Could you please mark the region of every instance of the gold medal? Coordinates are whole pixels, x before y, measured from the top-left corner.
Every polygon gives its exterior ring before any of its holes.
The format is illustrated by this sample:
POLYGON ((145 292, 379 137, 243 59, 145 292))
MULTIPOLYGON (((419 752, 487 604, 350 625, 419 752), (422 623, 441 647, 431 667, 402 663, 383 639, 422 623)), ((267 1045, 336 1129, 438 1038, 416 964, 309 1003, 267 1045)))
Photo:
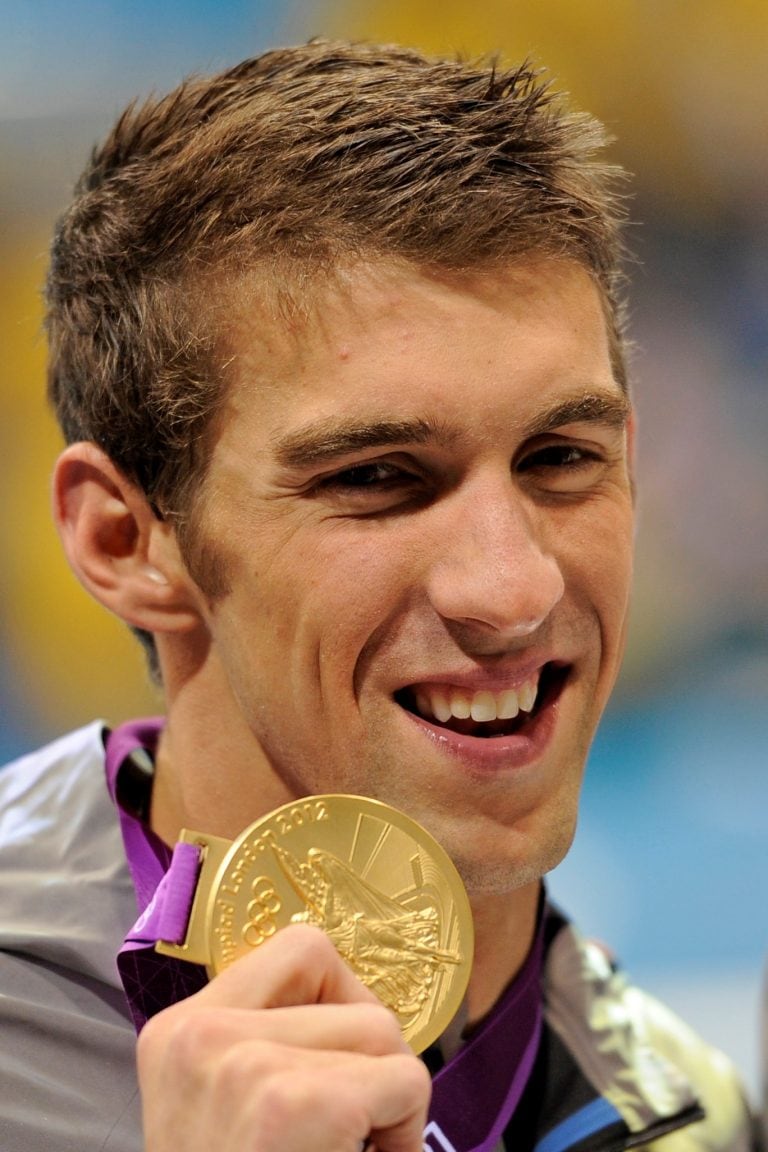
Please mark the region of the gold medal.
POLYGON ((398 1017, 405 1040, 419 1053, 442 1033, 461 1004, 469 978, 473 954, 473 925, 468 900, 459 874, 443 849, 418 823, 388 805, 364 797, 322 794, 287 804, 254 822, 234 842, 184 829, 180 840, 200 847, 202 864, 185 941, 178 945, 158 941, 157 952, 205 965, 211 977, 291 923, 305 922, 322 928, 357 976, 398 1017))

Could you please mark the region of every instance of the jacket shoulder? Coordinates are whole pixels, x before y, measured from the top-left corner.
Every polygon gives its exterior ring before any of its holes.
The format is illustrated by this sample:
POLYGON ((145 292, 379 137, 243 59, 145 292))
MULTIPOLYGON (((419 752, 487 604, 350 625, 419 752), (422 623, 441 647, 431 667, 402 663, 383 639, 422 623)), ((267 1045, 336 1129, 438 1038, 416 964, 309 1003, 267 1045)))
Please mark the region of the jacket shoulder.
POLYGON ((600 945, 585 939, 564 920, 549 945, 545 969, 545 1013, 549 1026, 560 1036, 590 1082, 615 1107, 633 1134, 669 1130, 662 1140, 638 1141, 638 1146, 665 1152, 746 1152, 753 1147, 751 1122, 740 1079, 728 1058, 705 1041, 659 1000, 633 984, 600 945), (676 1127, 674 1118, 694 1114, 699 1106, 704 1117, 676 1127))

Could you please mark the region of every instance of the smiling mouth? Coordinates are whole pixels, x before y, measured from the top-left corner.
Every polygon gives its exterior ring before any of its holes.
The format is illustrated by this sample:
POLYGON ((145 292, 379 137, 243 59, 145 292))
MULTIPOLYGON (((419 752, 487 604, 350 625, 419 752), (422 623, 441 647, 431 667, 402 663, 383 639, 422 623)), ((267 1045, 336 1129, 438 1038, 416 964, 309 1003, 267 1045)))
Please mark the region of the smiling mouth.
POLYGON ((506 737, 523 734, 545 707, 554 701, 560 693, 568 673, 567 667, 547 664, 534 676, 515 688, 497 692, 485 690, 474 691, 446 684, 418 684, 399 690, 395 695, 396 702, 407 711, 434 726, 467 736, 483 738, 506 737))

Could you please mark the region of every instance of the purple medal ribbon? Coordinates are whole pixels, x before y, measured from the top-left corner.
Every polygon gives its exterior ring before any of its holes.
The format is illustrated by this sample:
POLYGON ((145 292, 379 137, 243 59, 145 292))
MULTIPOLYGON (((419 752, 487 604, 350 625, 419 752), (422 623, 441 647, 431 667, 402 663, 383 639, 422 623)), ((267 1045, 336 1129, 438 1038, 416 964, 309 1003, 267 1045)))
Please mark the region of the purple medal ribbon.
MULTIPOLYGON (((514 1113, 533 1068, 541 1034, 542 1016, 540 984, 544 935, 541 923, 526 963, 489 1014, 460 1049, 434 1077, 428 1123, 424 1133, 425 1152, 493 1152, 514 1113)), ((151 1015, 199 990, 208 982, 204 967, 157 954, 153 949, 158 938, 177 943, 183 942, 200 867, 198 848, 190 844, 177 844, 173 852, 149 829, 147 824, 118 804, 121 829, 140 914, 118 954, 118 966, 137 1032, 151 1015)), ((140 749, 153 754, 163 722, 159 718, 125 724, 108 735, 106 757, 107 780, 111 795, 117 803, 119 770, 128 756, 140 749)))
POLYGON ((162 718, 151 718, 125 724, 111 732, 107 738, 105 763, 108 789, 117 806, 125 850, 140 913, 139 918, 127 936, 117 956, 117 965, 137 1033, 153 1014, 202 989, 208 981, 204 967, 160 955, 153 950, 156 941, 162 938, 169 939, 163 921, 167 918, 170 929, 176 933, 183 920, 184 927, 178 938, 183 941, 199 867, 197 849, 191 845, 194 861, 187 853, 186 868, 187 883, 192 883, 187 906, 183 895, 174 897, 170 884, 164 881, 172 860, 171 849, 152 832, 147 823, 128 811, 118 802, 119 772, 128 756, 139 751, 154 755, 163 722, 162 718))
POLYGON ((533 1067, 538 1049, 542 1024, 540 981, 543 952, 543 932, 540 927, 531 950, 523 967, 491 1012, 459 1051, 433 1079, 429 1118, 424 1143, 435 1150, 449 1143, 456 1152, 491 1152, 498 1144, 521 1098, 533 1067), (435 1139, 429 1140, 433 1126, 435 1139))

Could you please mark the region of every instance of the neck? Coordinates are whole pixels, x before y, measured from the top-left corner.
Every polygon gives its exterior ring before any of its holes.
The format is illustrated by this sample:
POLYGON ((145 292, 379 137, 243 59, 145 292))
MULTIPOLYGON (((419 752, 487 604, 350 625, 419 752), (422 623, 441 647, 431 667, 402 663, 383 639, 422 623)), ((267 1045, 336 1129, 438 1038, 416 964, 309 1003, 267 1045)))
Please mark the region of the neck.
POLYGON ((485 1016, 524 964, 534 940, 541 885, 537 881, 510 892, 499 895, 475 895, 470 897, 475 930, 475 954, 468 992, 468 1023, 472 1024, 485 1016))
POLYGON ((216 661, 209 656, 190 667, 178 668, 166 659, 163 666, 166 701, 166 724, 158 746, 150 821, 153 831, 169 845, 175 844, 183 827, 199 830, 232 840, 249 824, 293 798, 285 784, 268 765, 232 697, 223 674, 216 661))

